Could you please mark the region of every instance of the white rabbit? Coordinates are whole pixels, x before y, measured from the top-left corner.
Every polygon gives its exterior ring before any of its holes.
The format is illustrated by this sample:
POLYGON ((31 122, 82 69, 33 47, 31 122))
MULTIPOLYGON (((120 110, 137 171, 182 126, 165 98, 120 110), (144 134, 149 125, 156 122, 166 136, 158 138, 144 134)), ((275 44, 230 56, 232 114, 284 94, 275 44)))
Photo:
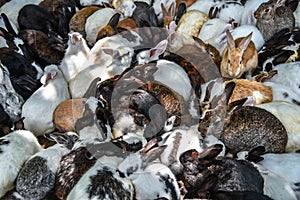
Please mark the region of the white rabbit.
POLYGON ((300 81, 300 62, 292 62, 288 63, 284 63, 276 65, 273 69, 273 70, 277 70, 277 74, 276 74, 270 79, 268 80, 271 82, 279 83, 286 86, 291 88, 297 95, 300 95, 300 87, 299 89, 300 81))
POLYGON ((44 70, 44 74, 41 79, 43 85, 31 95, 29 99, 23 104, 22 111, 22 117, 25 117, 24 121, 24 125, 25 129, 32 131, 36 135, 41 135, 45 133, 48 133, 54 130, 54 127, 52 121, 52 116, 55 109, 59 103, 70 98, 67 82, 65 80, 62 73, 56 65, 48 65, 44 70))
POLYGON ((14 182, 23 164, 29 157, 42 150, 42 149, 37 139, 30 131, 24 130, 17 130, 1 138, 0 139, 0 160, 1 158, 0 167, 0 175, 1 173, 0 182, 0 198, 4 196, 7 191, 11 190, 14 186, 14 182))
POLYGON ((130 179, 132 181, 135 188, 136 195, 136 199, 155 199, 159 198, 172 199, 180 199, 180 193, 178 184, 174 175, 168 167, 163 164, 153 161, 158 157, 165 147, 162 146, 158 147, 152 147, 157 143, 157 139, 153 139, 142 149, 138 152, 128 155, 124 160, 118 167, 117 171, 121 177, 125 177, 130 179))
MULTIPOLYGON (((248 152, 240 152, 237 156, 242 159, 247 159, 247 160, 255 162, 257 167, 262 174, 266 174, 268 177, 268 173, 272 174, 276 181, 279 181, 283 184, 277 183, 279 182, 271 183, 265 182, 265 184, 272 184, 271 186, 265 185, 265 186, 269 187, 264 189, 267 195, 268 195, 272 198, 279 199, 299 199, 300 195, 299 189, 300 175, 299 171, 300 171, 300 153, 284 153, 280 154, 270 153, 263 154, 265 149, 262 147, 257 147, 248 152), (280 185, 285 185, 285 192, 287 196, 283 196, 282 194, 276 195, 276 193, 282 191, 282 188, 278 189, 280 190, 275 192, 274 187, 279 184, 280 185)), ((274 181, 274 179, 273 179, 269 181, 274 181)), ((265 180, 267 179, 263 176, 265 180)))
POLYGON ((87 19, 85 25, 86 39, 89 45, 92 46, 96 43, 96 39, 97 37, 98 31, 106 25, 109 21, 111 17, 115 14, 115 10, 111 8, 104 8, 95 12, 90 16, 87 19))
POLYGON ((69 82, 80 70, 83 64, 87 59, 90 50, 86 43, 85 39, 83 38, 81 34, 77 32, 72 32, 74 33, 69 33, 68 48, 67 48, 63 58, 59 66, 60 70, 62 71, 67 82, 69 82))

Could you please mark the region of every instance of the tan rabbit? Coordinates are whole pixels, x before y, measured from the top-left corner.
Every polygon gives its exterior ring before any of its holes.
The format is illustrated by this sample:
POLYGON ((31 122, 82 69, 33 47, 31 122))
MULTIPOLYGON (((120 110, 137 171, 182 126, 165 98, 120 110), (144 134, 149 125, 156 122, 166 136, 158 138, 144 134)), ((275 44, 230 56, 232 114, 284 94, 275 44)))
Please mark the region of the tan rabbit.
POLYGON ((258 63, 258 54, 254 44, 251 40, 252 34, 252 32, 248 35, 246 37, 238 38, 234 40, 229 30, 226 31, 227 39, 227 44, 228 46, 224 49, 220 68, 221 73, 223 77, 232 78, 239 78, 246 72, 250 73, 257 67, 258 63))
POLYGON ((255 105, 263 103, 271 102, 273 98, 272 87, 264 85, 261 83, 253 80, 243 79, 232 79, 224 82, 227 84, 231 82, 235 82, 235 87, 231 96, 229 100, 229 104, 235 101, 240 100, 244 98, 246 98, 250 96, 253 96, 255 105))

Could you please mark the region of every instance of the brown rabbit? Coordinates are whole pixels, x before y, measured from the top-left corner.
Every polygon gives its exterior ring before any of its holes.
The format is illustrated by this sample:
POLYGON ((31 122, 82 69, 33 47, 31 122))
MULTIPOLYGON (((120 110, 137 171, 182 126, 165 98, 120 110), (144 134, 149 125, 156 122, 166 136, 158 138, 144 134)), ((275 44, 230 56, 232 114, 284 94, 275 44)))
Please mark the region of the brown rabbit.
POLYGON ((53 123, 55 128, 60 132, 76 131, 75 126, 76 121, 82 117, 83 115, 84 106, 86 102, 87 98, 80 98, 76 99, 69 99, 60 103, 56 108, 53 113, 53 123))
POLYGON ((222 76, 228 78, 239 78, 246 72, 251 73, 257 67, 258 63, 258 54, 254 44, 252 40, 251 42, 252 33, 251 33, 245 37, 239 38, 238 38, 234 40, 229 30, 226 31, 227 39, 227 44, 228 46, 224 49, 223 53, 222 58, 220 69, 222 76))
POLYGON ((284 5, 286 0, 269 0, 268 2, 262 3, 254 13, 254 17, 258 20, 257 21, 256 25, 258 28, 262 33, 265 40, 266 41, 270 39, 273 35, 283 29, 287 28, 291 31, 293 30, 295 23, 295 19, 293 14, 292 5, 294 4, 288 4, 288 6, 284 5))
POLYGON ((200 122, 198 129, 203 135, 212 134, 219 138, 225 145, 229 153, 235 154, 240 151, 249 150, 254 147, 260 146, 264 146, 268 152, 280 153, 284 152, 287 141, 287 133, 285 128, 278 118, 266 110, 260 108, 249 106, 243 106, 243 105, 247 99, 238 100, 229 104, 228 103, 235 86, 235 82, 230 82, 226 84, 224 91, 221 95, 214 96, 210 103, 210 107, 206 111, 204 110, 205 115, 200 122))

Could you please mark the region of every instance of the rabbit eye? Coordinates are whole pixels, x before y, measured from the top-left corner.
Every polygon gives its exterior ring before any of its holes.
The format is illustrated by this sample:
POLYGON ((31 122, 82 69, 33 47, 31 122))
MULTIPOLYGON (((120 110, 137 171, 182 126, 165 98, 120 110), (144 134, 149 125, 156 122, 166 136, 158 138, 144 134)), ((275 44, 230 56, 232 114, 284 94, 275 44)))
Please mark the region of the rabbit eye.
POLYGON ((266 13, 267 13, 271 10, 268 8, 264 10, 265 12, 266 13))
POLYGON ((230 60, 228 60, 228 64, 230 64, 230 60))

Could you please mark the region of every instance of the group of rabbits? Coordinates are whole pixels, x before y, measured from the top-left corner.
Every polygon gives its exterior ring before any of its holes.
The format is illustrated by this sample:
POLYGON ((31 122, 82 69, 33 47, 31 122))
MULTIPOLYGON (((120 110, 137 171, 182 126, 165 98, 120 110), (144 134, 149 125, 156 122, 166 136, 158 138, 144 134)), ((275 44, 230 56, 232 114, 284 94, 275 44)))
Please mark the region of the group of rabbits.
POLYGON ((186 1, 174 0, 36 0, 27 1, 12 0, 1 2, 0 59, 1 118, 0 123, 0 199, 24 199, 28 200, 51 199, 267 199, 300 199, 300 135, 300 128, 298 112, 300 104, 300 69, 299 55, 300 33, 298 0, 190 0, 186 1), (10 12, 13 7, 18 13, 10 12))

